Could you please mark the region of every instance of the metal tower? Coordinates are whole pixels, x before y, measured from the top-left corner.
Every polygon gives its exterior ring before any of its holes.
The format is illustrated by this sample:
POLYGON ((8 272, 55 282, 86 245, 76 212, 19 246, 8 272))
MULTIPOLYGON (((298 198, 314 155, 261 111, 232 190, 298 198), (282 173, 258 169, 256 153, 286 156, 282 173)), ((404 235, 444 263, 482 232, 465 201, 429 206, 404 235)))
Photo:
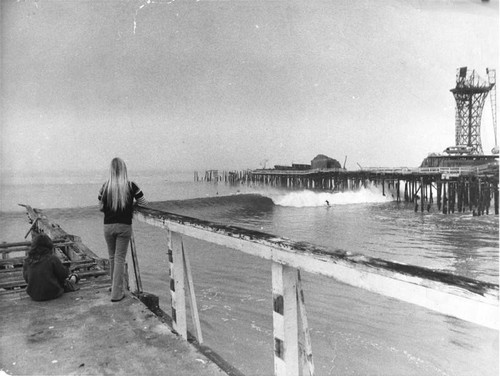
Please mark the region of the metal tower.
POLYGON ((456 83, 456 87, 450 90, 453 94, 456 102, 456 115, 455 119, 456 133, 456 146, 467 146, 472 150, 471 154, 479 155, 483 154, 480 132, 480 128, 482 112, 485 100, 489 92, 495 84, 485 81, 477 74, 475 70, 468 70, 466 66, 457 70, 456 83))
POLYGON ((492 154, 499 154, 499 149, 497 139, 497 131, 496 110, 497 112, 496 103, 496 85, 495 87, 496 79, 496 71, 493 69, 488 69, 487 67, 486 71, 488 75, 488 80, 492 88, 490 92, 490 97, 492 113, 492 118, 494 130, 494 146, 492 150, 492 154))

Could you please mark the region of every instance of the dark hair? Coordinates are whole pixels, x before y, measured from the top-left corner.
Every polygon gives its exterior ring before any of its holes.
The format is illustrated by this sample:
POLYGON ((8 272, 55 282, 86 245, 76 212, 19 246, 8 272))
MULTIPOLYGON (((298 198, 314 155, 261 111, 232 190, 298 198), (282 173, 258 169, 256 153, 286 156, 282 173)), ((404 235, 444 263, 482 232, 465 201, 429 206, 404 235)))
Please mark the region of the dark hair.
POLYGON ((31 244, 30 250, 26 259, 28 264, 32 264, 37 263, 45 257, 53 253, 53 243, 50 237, 45 234, 41 233, 33 238, 31 244))

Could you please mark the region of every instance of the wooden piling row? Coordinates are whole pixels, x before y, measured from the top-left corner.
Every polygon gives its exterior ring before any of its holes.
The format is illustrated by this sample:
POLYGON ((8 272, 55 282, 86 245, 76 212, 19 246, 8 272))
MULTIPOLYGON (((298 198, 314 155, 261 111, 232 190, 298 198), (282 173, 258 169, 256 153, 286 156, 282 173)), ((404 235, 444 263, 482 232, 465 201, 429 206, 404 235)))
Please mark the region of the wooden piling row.
POLYGON ((262 185, 279 188, 317 190, 332 192, 354 191, 371 186, 377 187, 383 195, 391 197, 397 202, 411 203, 416 212, 430 211, 434 204, 434 196, 436 196, 436 210, 445 214, 462 213, 468 211, 475 215, 482 215, 489 214, 492 205, 496 216, 498 213, 498 172, 493 174, 482 174, 478 172, 458 173, 445 173, 438 171, 418 171, 395 170, 390 172, 375 170, 348 171, 343 169, 313 170, 268 170, 223 171, 213 170, 206 171, 201 179, 199 173, 195 172, 195 181, 223 182, 235 184, 262 185))
POLYGON ((194 172, 194 181, 197 182, 211 182, 238 183, 249 183, 250 179, 251 170, 230 171, 220 170, 208 170, 201 174, 197 171, 194 172))

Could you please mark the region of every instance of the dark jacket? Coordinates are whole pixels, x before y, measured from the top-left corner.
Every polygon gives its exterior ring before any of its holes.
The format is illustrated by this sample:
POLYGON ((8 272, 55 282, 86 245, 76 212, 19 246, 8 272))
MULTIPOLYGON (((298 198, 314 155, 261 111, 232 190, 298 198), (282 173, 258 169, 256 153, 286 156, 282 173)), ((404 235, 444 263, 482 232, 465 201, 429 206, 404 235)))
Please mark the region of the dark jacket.
POLYGON ((64 283, 69 274, 68 268, 65 267, 57 256, 53 255, 48 255, 41 258, 39 261, 30 263, 25 260, 23 267, 23 276, 28 285, 26 289, 27 292, 34 301, 43 301, 57 298, 63 294, 64 290, 64 283))

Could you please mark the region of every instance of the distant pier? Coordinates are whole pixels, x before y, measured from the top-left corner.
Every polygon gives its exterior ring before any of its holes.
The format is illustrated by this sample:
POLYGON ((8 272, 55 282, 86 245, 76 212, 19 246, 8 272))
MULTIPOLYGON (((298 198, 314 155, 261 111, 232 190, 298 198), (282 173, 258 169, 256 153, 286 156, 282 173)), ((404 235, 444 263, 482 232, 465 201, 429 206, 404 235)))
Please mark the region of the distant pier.
POLYGON ((229 171, 223 170, 211 169, 201 173, 197 171, 194 172, 194 181, 218 182, 231 183, 246 183, 251 181, 252 170, 239 170, 241 171, 233 170, 229 171))
POLYGON ((415 211, 429 211, 433 204, 437 205, 437 209, 445 214, 470 212, 474 215, 486 215, 492 212, 498 216, 499 211, 498 200, 498 187, 499 179, 498 164, 477 166, 401 168, 392 168, 370 167, 352 171, 341 168, 296 170, 292 169, 262 169, 231 172, 212 170, 206 171, 200 180, 200 174, 195 172, 194 181, 204 181, 249 184, 257 184, 292 189, 302 189, 338 192, 352 191, 374 185, 379 188, 384 195, 391 195, 396 202, 415 203, 415 211))

